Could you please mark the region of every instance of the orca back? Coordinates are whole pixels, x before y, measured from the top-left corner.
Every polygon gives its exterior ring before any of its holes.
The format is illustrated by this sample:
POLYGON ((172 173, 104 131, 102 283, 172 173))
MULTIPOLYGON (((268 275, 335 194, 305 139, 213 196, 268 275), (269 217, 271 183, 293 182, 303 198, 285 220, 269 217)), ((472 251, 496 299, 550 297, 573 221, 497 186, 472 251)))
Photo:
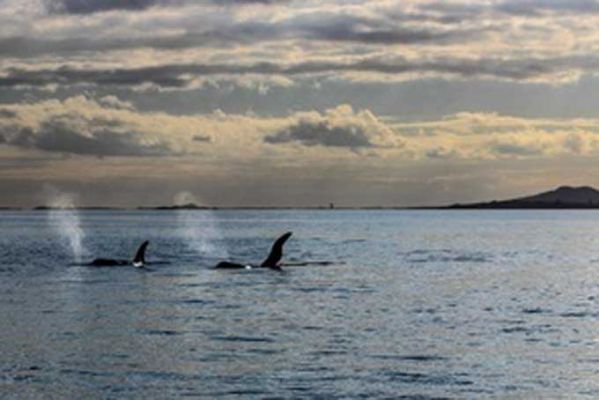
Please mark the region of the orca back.
POLYGON ((99 259, 94 259, 91 263, 87 264, 90 266, 101 267, 122 266, 130 264, 125 260, 106 259, 102 258, 97 258, 99 259))
POLYGON ((247 269, 249 266, 244 265, 236 263, 225 261, 221 262, 220 262, 213 268, 218 269, 247 269))

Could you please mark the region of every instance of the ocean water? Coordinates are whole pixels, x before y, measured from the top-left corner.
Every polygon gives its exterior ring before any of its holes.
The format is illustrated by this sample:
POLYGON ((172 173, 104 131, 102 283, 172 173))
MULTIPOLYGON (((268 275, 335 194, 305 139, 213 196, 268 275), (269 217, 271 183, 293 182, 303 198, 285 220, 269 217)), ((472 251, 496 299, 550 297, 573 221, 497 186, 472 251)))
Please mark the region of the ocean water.
POLYGON ((599 398, 599 212, 589 211, 162 211, 0 212, 0 399, 168 399, 173 398, 274 399, 466 399, 599 398), (217 271, 210 268, 222 258, 255 263, 265 257, 273 239, 289 229, 295 233, 285 247, 287 261, 331 261, 333 265, 289 268, 282 273, 268 270, 217 271), (99 257, 131 258, 141 240, 150 240, 147 271, 130 267, 96 268, 75 265, 99 257))

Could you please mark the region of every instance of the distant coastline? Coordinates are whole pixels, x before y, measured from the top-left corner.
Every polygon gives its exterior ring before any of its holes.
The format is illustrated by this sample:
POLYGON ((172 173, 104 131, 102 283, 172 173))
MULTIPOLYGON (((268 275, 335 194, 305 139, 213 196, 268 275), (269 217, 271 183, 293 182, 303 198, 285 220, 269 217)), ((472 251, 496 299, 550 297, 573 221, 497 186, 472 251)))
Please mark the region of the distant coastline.
POLYGON ((566 186, 562 186, 552 190, 529 196, 505 200, 484 202, 465 204, 455 204, 443 207, 437 207, 440 209, 538 209, 599 209, 599 191, 589 186, 574 187, 566 186))
MULTIPOLYGON (((181 205, 157 206, 120 207, 102 206, 91 206, 66 208, 76 210, 98 210, 147 211, 156 210, 165 211, 188 210, 477 210, 490 210, 494 209, 501 210, 535 209, 544 210, 554 209, 591 210, 599 209, 599 190, 588 186, 574 187, 562 186, 553 190, 529 196, 504 200, 494 200, 486 202, 468 203, 458 203, 441 206, 412 206, 408 207, 398 206, 335 206, 331 204, 327 206, 232 206, 228 207, 214 206, 203 206, 190 203, 181 205)), ((43 211, 65 209, 60 207, 40 206, 32 208, 20 207, 0 206, 0 211, 43 211)))

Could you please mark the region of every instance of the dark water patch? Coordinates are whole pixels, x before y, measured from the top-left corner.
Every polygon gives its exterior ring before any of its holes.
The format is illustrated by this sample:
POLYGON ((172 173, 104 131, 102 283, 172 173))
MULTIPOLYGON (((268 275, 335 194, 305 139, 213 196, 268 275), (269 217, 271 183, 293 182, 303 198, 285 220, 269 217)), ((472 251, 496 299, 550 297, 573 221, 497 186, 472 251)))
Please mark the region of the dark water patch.
POLYGON ((317 351, 309 352, 307 355, 320 357, 321 356, 335 356, 346 355, 348 351, 336 350, 319 350, 321 351, 317 351))
POLYGON ((307 364, 301 365, 301 366, 298 370, 298 372, 305 372, 314 373, 312 372, 320 373, 325 372, 330 370, 331 369, 325 366, 313 365, 315 364, 309 363, 311 364, 307 364))
POLYGON ((345 244, 350 244, 361 243, 365 243, 369 240, 365 239, 347 239, 343 241, 340 243, 345 244))
POLYGON ((538 343, 543 342, 543 340, 539 338, 526 338, 525 341, 529 343, 538 343))
POLYGON ((275 340, 265 337, 261 337, 239 336, 211 336, 212 340, 228 342, 235 342, 258 343, 274 343, 275 340))
POLYGON ((202 379, 204 377, 192 373, 188 374, 176 373, 177 372, 154 371, 132 371, 126 373, 127 378, 137 380, 147 380, 152 382, 157 381, 185 382, 193 381, 198 379, 202 379))
POLYGON ((180 302, 184 304, 197 305, 211 305, 215 303, 215 302, 211 300, 197 299, 187 299, 189 300, 184 300, 180 302))
POLYGON ((524 320, 502 319, 500 319, 495 322, 502 324, 515 325, 521 325, 526 323, 526 321, 524 320))
POLYGON ((263 390, 241 389, 233 389, 231 390, 222 391, 200 392, 192 392, 188 394, 183 393, 184 396, 189 397, 200 397, 217 398, 221 398, 224 396, 243 396, 240 398, 249 398, 246 396, 263 396, 269 394, 269 392, 263 390))
POLYGON ((115 284, 114 280, 108 279, 87 279, 81 278, 83 279, 73 279, 56 281, 59 283, 69 284, 82 285, 90 285, 111 284, 115 284))
POLYGON ((445 357, 432 355, 372 355, 371 358, 379 359, 384 360, 408 361, 419 362, 427 362, 444 361, 449 360, 445 357))
POLYGON ((472 385, 475 383, 470 380, 461 378, 451 375, 434 375, 422 373, 417 373, 398 371, 384 371, 383 375, 395 382, 407 383, 410 384, 433 385, 444 385, 461 386, 472 385))
POLYGON ((286 390, 294 392, 299 392, 303 393, 312 391, 313 389, 312 387, 302 386, 290 386, 286 387, 286 390))
POLYGON ((440 310, 437 308, 416 308, 410 311, 413 313, 418 314, 434 314, 438 312, 440 310))
POLYGON ((579 318, 596 317, 598 314, 585 311, 582 311, 578 312, 567 312, 559 314, 561 316, 559 317, 568 318, 579 318))
POLYGON ((531 329, 524 327, 520 326, 516 326, 514 327, 509 327, 503 328, 502 327, 501 332, 509 334, 516 333, 524 333, 529 334, 533 331, 531 329))
POLYGON ((88 370, 66 369, 61 369, 58 373, 69 375, 73 375, 89 377, 110 377, 114 375, 113 373, 96 371, 88 370))
POLYGON ((130 358, 130 355, 126 354, 119 354, 121 353, 114 354, 111 353, 107 354, 102 354, 102 357, 109 359, 121 360, 125 360, 130 358))
POLYGON ((305 326, 301 327, 302 330, 311 331, 319 331, 324 329, 323 327, 317 326, 305 326))
POLYGON ((201 283, 182 283, 175 285, 178 287, 190 288, 205 287, 209 287, 210 285, 211 284, 201 283))
POLYGON ((260 349, 256 348, 254 349, 249 349, 245 351, 246 353, 262 355, 268 355, 281 354, 286 352, 286 350, 282 349, 260 349))
POLYGON ((534 307, 536 308, 526 308, 522 310, 522 313, 527 314, 546 314, 551 313, 551 310, 544 309, 539 307, 534 307))
POLYGON ((353 294, 373 293, 376 291, 375 290, 369 287, 363 288, 365 287, 355 287, 351 288, 345 287, 338 287, 336 288, 332 288, 331 291, 332 293, 343 294, 348 294, 346 295, 353 294))
POLYGON ((168 272, 161 272, 160 274, 154 275, 161 278, 181 278, 191 277, 189 278, 197 277, 197 274, 186 273, 168 272))
POLYGON ((222 310, 237 310, 243 308, 243 304, 223 304, 213 303, 215 309, 222 310))
POLYGON ((148 335, 169 336, 172 336, 181 335, 185 333, 173 330, 169 330, 151 329, 148 329, 139 331, 141 334, 148 335))
POLYGON ((331 289, 328 287, 317 286, 313 287, 305 287, 293 288, 290 290, 305 293, 324 293, 329 291, 331 289))

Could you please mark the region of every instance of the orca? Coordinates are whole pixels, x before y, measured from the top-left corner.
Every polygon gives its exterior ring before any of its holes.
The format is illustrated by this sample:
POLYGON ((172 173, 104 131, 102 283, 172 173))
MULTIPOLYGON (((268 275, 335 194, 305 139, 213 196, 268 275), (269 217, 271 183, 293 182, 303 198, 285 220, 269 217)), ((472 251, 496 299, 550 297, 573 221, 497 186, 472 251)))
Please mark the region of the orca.
POLYGON ((86 266, 101 267, 126 266, 133 266, 137 268, 141 268, 145 266, 146 263, 145 256, 146 249, 150 241, 144 241, 139 247, 133 260, 114 259, 100 258, 95 259, 86 266))
POLYGON ((274 243, 268 256, 260 265, 242 264, 225 261, 219 263, 213 268, 218 269, 242 269, 265 268, 282 271, 280 262, 283 255, 283 247, 285 243, 291 236, 293 232, 287 232, 278 238, 274 243))

